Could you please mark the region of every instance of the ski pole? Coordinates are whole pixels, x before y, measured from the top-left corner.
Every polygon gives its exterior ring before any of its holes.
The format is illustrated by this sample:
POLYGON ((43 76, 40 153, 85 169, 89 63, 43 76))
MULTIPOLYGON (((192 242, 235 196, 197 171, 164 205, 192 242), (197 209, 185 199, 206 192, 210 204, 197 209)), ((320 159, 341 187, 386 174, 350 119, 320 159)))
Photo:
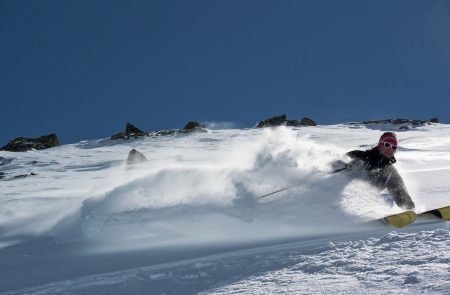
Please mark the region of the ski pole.
MULTIPOLYGON (((261 196, 257 197, 257 199, 260 199, 277 193, 293 188, 297 186, 299 186, 299 184, 295 184, 297 185, 294 185, 281 189, 265 194, 261 196)), ((344 170, 348 168, 348 166, 344 166, 346 167, 340 168, 329 173, 332 174, 333 174, 344 170)))
POLYGON ((329 173, 332 174, 333 174, 344 170, 348 168, 348 166, 345 166, 345 167, 335 170, 329 173))
POLYGON ((281 189, 278 190, 270 193, 268 193, 264 195, 257 197, 257 199, 259 199, 275 194, 289 189, 295 187, 299 185, 294 185, 292 186, 281 189))

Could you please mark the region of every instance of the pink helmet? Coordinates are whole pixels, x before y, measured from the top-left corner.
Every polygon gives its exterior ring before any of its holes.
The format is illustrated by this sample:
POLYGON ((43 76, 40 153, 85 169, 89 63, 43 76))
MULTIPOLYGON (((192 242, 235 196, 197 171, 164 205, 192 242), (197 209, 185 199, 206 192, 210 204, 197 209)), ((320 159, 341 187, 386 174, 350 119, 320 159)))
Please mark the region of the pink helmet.
POLYGON ((397 138, 395 133, 391 132, 385 132, 380 138, 378 144, 378 148, 380 149, 387 146, 390 146, 394 147, 391 149, 396 150, 398 143, 397 138))

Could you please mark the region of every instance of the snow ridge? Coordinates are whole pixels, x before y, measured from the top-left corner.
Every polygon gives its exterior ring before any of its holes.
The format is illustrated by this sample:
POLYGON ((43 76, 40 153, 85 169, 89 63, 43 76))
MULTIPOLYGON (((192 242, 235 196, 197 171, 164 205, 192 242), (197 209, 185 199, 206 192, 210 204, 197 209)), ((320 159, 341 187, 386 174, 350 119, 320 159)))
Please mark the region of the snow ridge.
POLYGON ((440 294, 448 291, 450 276, 450 234, 448 229, 437 229, 430 231, 421 231, 412 233, 390 232, 378 238, 372 237, 364 240, 334 241, 319 239, 307 246, 303 243, 295 243, 245 251, 152 267, 147 267, 71 280, 4 294, 126 294, 143 294, 153 290, 158 294, 193 294, 199 292, 203 294, 284 294, 288 293, 303 294, 322 294, 334 292, 346 294, 382 294, 394 292, 401 294, 419 293, 440 294))

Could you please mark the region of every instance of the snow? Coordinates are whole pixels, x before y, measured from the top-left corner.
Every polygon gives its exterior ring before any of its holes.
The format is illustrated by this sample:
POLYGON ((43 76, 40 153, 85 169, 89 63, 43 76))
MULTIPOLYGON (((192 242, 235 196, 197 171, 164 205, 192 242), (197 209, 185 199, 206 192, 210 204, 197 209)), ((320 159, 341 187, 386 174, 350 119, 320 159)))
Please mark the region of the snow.
MULTIPOLYGON (((309 294, 340 293, 344 294, 429 293, 443 294, 450 291, 450 242, 448 222, 417 224, 399 230, 379 225, 367 225, 365 221, 401 211, 398 207, 388 205, 379 193, 361 181, 351 180, 346 172, 330 174, 332 161, 345 160, 345 151, 371 148, 387 126, 383 125, 382 131, 372 126, 341 124, 328 126, 263 129, 225 129, 190 135, 139 139, 127 141, 91 140, 45 150, 20 153, 0 152, 0 156, 7 159, 0 168, 5 174, 0 184, 0 294, 273 294, 282 293, 309 294), (126 158, 132 147, 142 152, 150 161, 134 165, 126 165, 126 158), (258 197, 289 186, 293 188, 262 198, 258 197), (13 176, 33 173, 38 175, 17 178, 13 176)), ((449 205, 450 185, 450 125, 435 124, 397 132, 400 142, 396 164, 416 204, 418 212, 449 205)), ((209 127, 232 128, 232 123, 209 123, 209 127)))

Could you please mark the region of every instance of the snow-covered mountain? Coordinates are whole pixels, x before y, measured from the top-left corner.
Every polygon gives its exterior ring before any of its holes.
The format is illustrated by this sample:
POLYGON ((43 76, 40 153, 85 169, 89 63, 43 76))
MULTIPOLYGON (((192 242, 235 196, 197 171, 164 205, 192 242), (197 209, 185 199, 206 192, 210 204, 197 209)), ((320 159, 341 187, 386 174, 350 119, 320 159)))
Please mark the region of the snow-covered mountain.
MULTIPOLYGON (((332 161, 345 160, 345 151, 373 147, 382 133, 377 126, 343 124, 328 126, 288 128, 214 130, 204 133, 153 138, 149 137, 126 141, 92 140, 45 150, 21 153, 1 152, 3 177, 0 181, 0 292, 7 294, 215 294, 268 294, 279 293, 314 294, 341 293, 346 294, 423 293, 450 294, 450 236, 447 222, 415 224, 399 230, 380 225, 367 225, 366 221, 402 211, 386 202, 383 196, 363 182, 351 179, 346 172, 330 174, 332 161), (125 164, 128 154, 133 148, 143 153, 149 161, 132 165, 125 164), (261 198, 265 194, 291 186, 288 190, 261 198)), ((450 125, 434 124, 397 133, 400 143, 396 164, 417 206, 416 212, 450 205, 450 125)), ((382 130, 390 129, 384 124, 382 130)))

